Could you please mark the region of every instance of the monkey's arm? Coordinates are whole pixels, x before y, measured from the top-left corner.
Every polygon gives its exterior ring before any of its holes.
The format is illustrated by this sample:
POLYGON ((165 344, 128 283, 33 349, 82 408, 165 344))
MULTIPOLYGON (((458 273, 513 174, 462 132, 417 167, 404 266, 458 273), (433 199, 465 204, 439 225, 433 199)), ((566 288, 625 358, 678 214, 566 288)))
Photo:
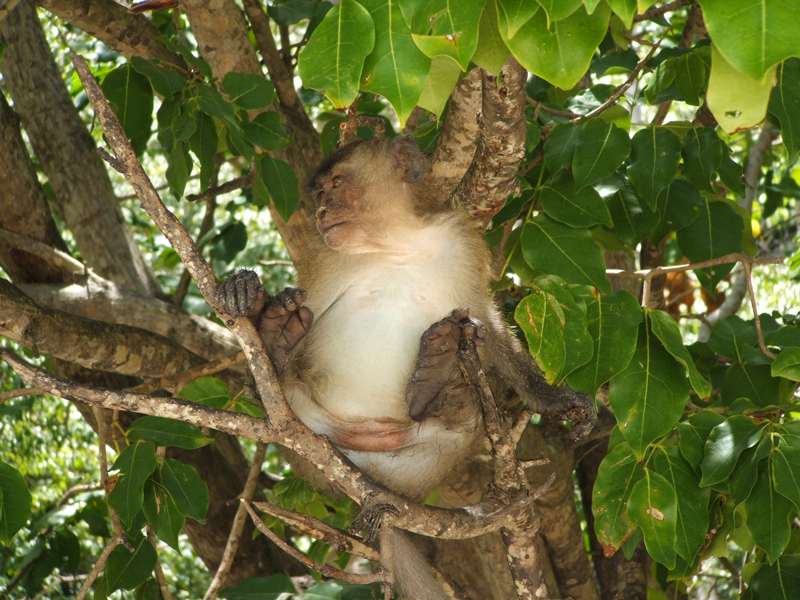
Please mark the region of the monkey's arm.
POLYGON ((313 313, 302 304, 306 298, 306 291, 290 287, 271 297, 261 284, 257 274, 251 270, 243 269, 223 282, 218 289, 218 298, 224 310, 233 317, 245 316, 251 319, 258 331, 267 352, 279 377, 283 374, 290 352, 308 332, 313 320, 313 313))

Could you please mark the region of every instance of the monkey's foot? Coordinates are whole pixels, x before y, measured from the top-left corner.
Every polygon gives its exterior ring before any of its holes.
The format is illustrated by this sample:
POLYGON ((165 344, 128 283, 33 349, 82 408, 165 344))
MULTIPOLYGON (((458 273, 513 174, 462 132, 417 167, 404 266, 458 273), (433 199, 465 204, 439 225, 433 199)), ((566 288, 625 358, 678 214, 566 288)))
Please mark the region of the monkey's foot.
POLYGON ((224 311, 233 317, 239 317, 246 316, 252 318, 256 317, 263 309, 268 297, 266 289, 262 286, 258 276, 253 270, 241 269, 222 283, 219 287, 217 292, 219 301, 224 311))
POLYGON ((407 385, 405 395, 409 410, 409 416, 416 421, 422 421, 433 407, 433 402, 459 368, 457 354, 461 340, 465 338, 471 339, 478 346, 483 346, 486 333, 486 327, 477 320, 470 317, 468 308, 459 308, 452 311, 448 316, 431 326, 422 336, 418 355, 414 371, 407 385))
POLYGON ((569 421, 573 424, 573 429, 569 437, 574 441, 578 441, 584 437, 593 429, 597 422, 597 415, 594 401, 589 394, 574 390, 567 389, 563 390, 559 390, 559 400, 555 407, 553 416, 558 419, 569 421))
POLYGON ((399 510, 391 504, 385 503, 376 503, 374 504, 366 504, 355 518, 350 528, 350 533, 357 533, 362 532, 365 540, 368 544, 372 544, 378 540, 378 535, 381 528, 385 517, 392 519, 399 515, 399 510))
POLYGON ((258 330, 268 354, 279 373, 285 364, 290 353, 297 344, 308 332, 313 320, 313 312, 302 304, 306 298, 306 291, 287 287, 284 291, 268 298, 265 308, 258 323, 258 330))

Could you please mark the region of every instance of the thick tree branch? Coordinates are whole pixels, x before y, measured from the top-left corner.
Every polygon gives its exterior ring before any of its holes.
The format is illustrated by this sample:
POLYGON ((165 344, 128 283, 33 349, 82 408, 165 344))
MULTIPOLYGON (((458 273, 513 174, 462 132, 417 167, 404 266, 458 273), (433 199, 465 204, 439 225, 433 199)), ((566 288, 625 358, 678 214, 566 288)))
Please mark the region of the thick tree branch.
POLYGON ((526 131, 525 116, 527 71, 511 56, 502 69, 500 78, 484 71, 482 75, 482 110, 481 133, 472 163, 450 198, 450 204, 465 207, 481 226, 485 227, 496 212, 501 208, 509 194, 517 191, 516 177, 520 162, 524 156, 526 131))

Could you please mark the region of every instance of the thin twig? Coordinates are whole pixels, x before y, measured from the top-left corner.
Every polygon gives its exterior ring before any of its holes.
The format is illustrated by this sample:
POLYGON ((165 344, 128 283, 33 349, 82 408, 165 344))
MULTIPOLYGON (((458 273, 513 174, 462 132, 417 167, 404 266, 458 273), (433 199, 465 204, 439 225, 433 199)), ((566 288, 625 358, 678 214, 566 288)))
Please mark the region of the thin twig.
POLYGON ((780 264, 784 262, 785 258, 764 258, 754 257, 741 253, 733 253, 721 257, 697 263, 677 265, 664 267, 658 267, 648 270, 629 271, 614 269, 606 269, 606 275, 610 277, 615 277, 639 279, 644 279, 658 275, 698 269, 725 264, 737 262, 745 262, 753 264, 780 264))
POLYGON ((194 202, 211 199, 223 194, 247 187, 252 186, 254 178, 254 172, 244 176, 240 176, 218 186, 210 187, 203 192, 198 194, 191 194, 186 196, 185 199, 190 202, 194 202))
POLYGON ((244 355, 241 351, 236 353, 213 360, 198 366, 182 373, 150 381, 128 389, 127 391, 136 393, 149 394, 161 389, 171 392, 175 392, 191 382, 199 378, 209 376, 240 364, 244 361, 244 355))
POLYGON ((33 388, 25 388, 15 389, 0 393, 0 404, 15 398, 34 395, 40 395, 46 393, 40 388, 31 387, 33 388))
POLYGON ((225 582, 237 552, 247 515, 244 502, 250 502, 255 494, 258 480, 262 467, 267 447, 266 443, 258 443, 244 488, 240 497, 242 501, 237 509, 222 558, 215 575, 205 595, 203 600, 215 600, 225 582))
MULTIPOLYGON (((168 583, 164 574, 160 561, 157 556, 154 569, 157 581, 161 592, 161 596, 163 600, 173 600, 173 597, 169 589, 168 583)), ((156 537, 151 525, 149 523, 146 527, 147 536, 154 549, 157 549, 157 542, 156 537)))
POLYGON ((334 567, 330 567, 313 561, 283 540, 264 524, 255 512, 248 501, 242 498, 241 502, 249 514, 255 526, 265 535, 285 552, 309 568, 314 570, 326 577, 330 577, 356 584, 367 584, 387 582, 386 573, 381 571, 371 574, 355 574, 346 572, 334 567))
POLYGON ((768 349, 764 341, 763 334, 754 291, 752 281, 750 266, 749 262, 743 262, 749 295, 751 300, 751 304, 758 337, 759 347, 765 355, 774 360, 777 356, 768 349))
POLYGON ((112 539, 103 551, 86 579, 76 597, 76 600, 84 600, 89 590, 101 571, 111 553, 122 541, 124 536, 118 533, 112 539))
POLYGON ((563 111, 545 106, 543 103, 535 100, 528 96, 526 96, 526 101, 530 104, 534 105, 536 111, 542 111, 552 116, 571 118, 581 118, 583 115, 569 111, 563 111))
POLYGON ((102 484, 93 483, 95 484, 85 484, 73 486, 64 492, 56 504, 57 507, 65 504, 72 498, 85 492, 96 491, 103 489, 102 484))
POLYGON ((665 13, 677 10, 689 4, 689 0, 677 0, 668 3, 661 7, 652 9, 634 17, 634 22, 639 22, 656 18, 665 14, 665 13))

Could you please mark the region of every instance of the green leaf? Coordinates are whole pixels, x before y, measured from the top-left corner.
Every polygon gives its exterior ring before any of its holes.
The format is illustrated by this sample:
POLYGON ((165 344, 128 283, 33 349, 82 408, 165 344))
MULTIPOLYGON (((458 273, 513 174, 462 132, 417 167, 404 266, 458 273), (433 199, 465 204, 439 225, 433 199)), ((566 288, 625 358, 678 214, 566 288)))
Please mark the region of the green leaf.
POLYGON ((606 199, 608 208, 615 226, 610 231, 617 236, 627 245, 632 248, 636 247, 642 240, 652 235, 654 230, 659 224, 660 213, 652 211, 645 201, 640 199, 631 186, 630 182, 626 182, 625 186, 606 199))
POLYGON ((634 487, 628 501, 627 510, 628 516, 633 523, 641 527, 647 551, 653 559, 669 568, 674 568, 676 559, 676 525, 678 506, 676 490, 665 477, 646 469, 643 477, 634 487))
POLYGON ((669 129, 654 127, 649 127, 640 131, 632 138, 631 165, 628 169, 628 175, 631 183, 639 196, 645 200, 653 210, 656 206, 658 194, 674 180, 678 173, 681 154, 681 139, 669 129))
POLYGON ((121 520, 126 526, 130 527, 142 506, 143 498, 143 490, 145 482, 156 467, 157 461, 154 444, 146 441, 138 441, 126 447, 114 463, 112 469, 120 471, 116 483, 108 496, 108 503, 117 513, 121 520))
POLYGON ((785 497, 776 491, 772 484, 775 477, 773 473, 774 465, 771 461, 765 461, 760 464, 758 479, 749 498, 744 503, 747 519, 747 527, 756 543, 766 552, 770 564, 774 563, 778 557, 782 554, 789 542, 791 533, 789 518, 792 514, 793 504, 785 497))
POLYGON ((645 89, 645 94, 648 104, 657 104, 661 99, 661 93, 667 91, 674 81, 675 77, 675 59, 667 59, 660 63, 656 68, 645 89))
POLYGON ((566 347, 564 339, 564 331, 565 319, 563 311, 555 297, 537 288, 533 288, 531 294, 522 299, 515 311, 515 320, 525 334, 531 352, 543 370, 548 383, 553 384, 564 367, 566 355, 566 347))
POLYGON ((620 167, 631 152, 631 142, 627 133, 612 123, 606 123, 603 119, 595 118, 584 123, 580 130, 578 143, 572 163, 575 182, 578 187, 591 185, 608 177, 620 167))
POLYGON ((602 291, 609 292, 610 287, 605 277, 605 263, 600 248, 596 245, 587 229, 577 229, 556 222, 544 215, 540 215, 527 221, 521 235, 522 252, 527 263, 532 269, 554 274, 571 283, 593 285, 602 291))
POLYGON ((777 68, 777 83, 772 92, 768 110, 779 120, 781 135, 791 161, 800 149, 800 58, 789 58, 777 68))
POLYGON ((274 159, 267 154, 263 154, 260 158, 260 175, 268 190, 277 211, 284 220, 288 221, 297 208, 300 196, 298 181, 296 173, 284 160, 274 159))
POLYGON ((549 24, 566 18, 576 11, 583 4, 582 0, 537 0, 547 14, 549 24))
POLYGON ((468 66, 477 46, 480 20, 485 4, 482 0, 452 3, 447 0, 434 0, 423 4, 424 8, 419 16, 423 22, 421 29, 412 24, 412 38, 419 49, 427 56, 431 58, 442 55, 450 57, 459 65, 461 70, 468 71, 468 66))
POLYGON ((218 145, 218 136, 215 123, 213 118, 202 112, 198 111, 196 115, 196 129, 189 141, 191 150, 201 163, 200 175, 201 191, 205 191, 209 186, 214 167, 214 159, 218 145))
POLYGON ((531 285, 549 294, 555 299, 564 317, 563 336, 566 351, 563 369, 557 375, 556 380, 560 382, 568 374, 585 363, 591 358, 593 351, 593 342, 588 330, 585 309, 578 304, 566 282, 559 278, 551 275, 539 276, 531 285))
POLYGON ((610 15, 610 9, 606 3, 601 3, 590 16, 583 6, 564 19, 548 24, 548 19, 544 10, 539 10, 514 33, 512 28, 516 23, 510 20, 508 11, 500 10, 498 16, 500 34, 509 49, 522 66, 561 89, 568 90, 574 87, 587 71, 592 57, 606 33, 610 15))
POLYGON ((158 66, 159 61, 156 59, 147 60, 138 56, 131 56, 130 63, 137 72, 147 77, 154 90, 159 94, 165 98, 171 98, 186 87, 188 81, 174 70, 158 66))
POLYGON ((183 196, 190 171, 192 163, 188 151, 188 144, 176 140, 173 146, 172 150, 169 154, 168 159, 169 163, 166 172, 166 178, 175 196, 179 198, 183 196))
POLYGON ((752 127, 762 122, 766 115, 773 83, 775 70, 774 66, 765 74, 764 78, 754 78, 734 68, 720 53, 715 45, 712 45, 712 63, 706 98, 706 104, 723 130, 729 135, 752 127))
POLYGON ((703 410, 694 414, 686 421, 678 424, 678 430, 680 435, 679 448, 682 455, 698 474, 700 473, 700 466, 703 459, 705 446, 714 427, 724 422, 725 418, 716 412, 708 410, 703 410))
POLYGON ((596 482, 592 494, 592 508, 595 519, 595 530, 606 556, 610 556, 632 535, 635 528, 627 513, 628 500, 634 487, 644 476, 644 471, 628 444, 623 442, 612 449, 603 460, 599 468, 596 482))
POLYGON ((800 347, 790 347, 782 351, 771 365, 771 373, 772 377, 784 377, 793 381, 800 381, 800 347))
POLYGON ((528 22, 534 16, 541 6, 536 2, 531 2, 527 0, 497 0, 497 9, 500 28, 504 28, 503 37, 510 38, 515 37, 520 28, 528 22))
POLYGON ((769 69, 791 56, 800 55, 800 38, 797 34, 796 26, 800 19, 800 5, 793 1, 751 0, 702 0, 704 20, 711 38, 724 56, 735 68, 755 79, 762 79, 768 73, 769 69))
POLYGON ((137 155, 141 155, 144 151, 152 132, 153 92, 148 78, 138 72, 129 64, 125 64, 109 72, 103 80, 101 87, 137 155))
POLYGON ((133 589, 148 579, 153 571, 157 560, 156 550, 145 536, 139 536, 138 539, 128 539, 135 551, 130 552, 123 544, 117 545, 108 557, 105 574, 109 593, 119 589, 133 589))
POLYGON ((510 51, 503 41, 498 29, 497 7, 494 0, 487 0, 480 20, 478 42, 471 60, 479 67, 495 75, 499 75, 502 67, 510 55, 510 51))
POLYGON ((741 504, 748 499, 757 480, 759 471, 759 464, 770 454, 771 442, 768 438, 763 438, 756 446, 746 449, 741 453, 728 483, 729 495, 737 504, 741 504))
POLYGON ((227 72, 223 79, 223 87, 233 104, 244 110, 256 110, 268 107, 272 102, 275 90, 273 84, 261 75, 252 73, 248 74, 232 72, 227 72))
POLYGON ((240 121, 236 118, 234 106, 224 98, 220 92, 213 86, 198 83, 196 84, 197 98, 197 105, 201 111, 210 116, 219 119, 225 123, 228 127, 238 131, 240 128, 240 121))
POLYGON ((772 470, 774 489, 790 500, 798 511, 800 511, 800 448, 793 447, 785 445, 781 445, 773 450, 770 454, 770 460, 772 463, 772 470))
POLYGON ((282 124, 280 115, 276 112, 268 111, 259 114, 254 118, 252 122, 242 123, 243 134, 246 140, 263 149, 269 151, 274 151, 283 149, 290 145, 292 141, 292 136, 287 133, 282 124))
POLYGON ((180 54, 188 64, 195 66, 204 79, 211 79, 213 75, 212 69, 208 62, 194 55, 188 47, 166 36, 158 38, 165 43, 169 49, 180 54))
POLYGON ((609 398, 621 431, 639 459, 643 458, 645 451, 651 442, 669 432, 679 421, 689 396, 689 388, 684 369, 667 351, 644 323, 639 328, 637 347, 632 359, 626 368, 609 381, 609 398))
POLYGON ((282 2, 268 5, 267 10, 270 17, 280 26, 287 26, 296 24, 305 19, 310 19, 315 16, 318 4, 317 0, 287 0, 282 2))
MULTIPOLYGON (((713 201, 705 203, 696 219, 691 223, 677 232, 677 242, 682 252, 692 263, 696 263, 724 256, 731 253, 742 252, 742 233, 744 225, 741 217, 727 204, 721 201, 713 201)), ((713 296, 716 285, 733 269, 733 263, 729 263, 696 270, 694 272, 705 289, 713 296)))
POLYGON ((714 129, 709 127, 696 128, 692 127, 684 136, 682 148, 683 165, 682 176, 699 189, 710 192, 714 191, 710 182, 722 161, 722 152, 719 137, 714 129))
POLYGON ((613 223, 606 204, 594 188, 587 186, 579 189, 568 171, 563 170, 558 172, 540 188, 539 200, 549 216, 558 221, 574 227, 587 227, 602 223, 611 227, 613 223))
POLYGON ((755 445, 761 438, 763 426, 758 426, 748 417, 741 415, 735 415, 713 428, 706 444, 704 456, 701 465, 702 476, 700 485, 704 487, 720 483, 729 477, 742 451, 755 445))
POLYGON ((373 19, 364 7, 354 0, 343 0, 330 10, 311 36, 306 46, 301 52, 298 59, 298 72, 305 87, 322 91, 336 108, 347 108, 356 98, 365 57, 371 53, 375 45, 375 27, 373 19))
POLYGON ((8 544, 20 528, 27 523, 31 513, 32 498, 24 478, 18 471, 6 463, 0 460, 0 542, 8 544))
POLYGON ((288 600, 296 591, 294 584, 289 577, 283 574, 276 574, 266 578, 250 577, 243 579, 234 586, 227 587, 221 590, 219 597, 228 600, 288 600))
POLYGON ((401 128, 405 126, 406 120, 418 102, 430 69, 431 61, 415 44, 410 30, 402 16, 399 3, 392 0, 363 0, 363 4, 374 20, 376 33, 374 49, 365 60, 361 82, 364 90, 382 95, 391 103, 399 119, 401 128))
POLYGON ((632 26, 634 17, 637 11, 637 4, 636 0, 608 0, 609 3, 614 13, 620 17, 628 30, 630 30, 632 26))
POLYGON ((205 437, 199 428, 193 424, 166 418, 151 416, 144 416, 134 421, 127 431, 126 436, 129 441, 143 440, 152 442, 157 446, 170 446, 188 449, 194 449, 202 447, 211 442, 210 438, 205 437))
POLYGON ((698 189, 681 178, 677 178, 666 188, 659 193, 657 199, 657 213, 661 218, 660 223, 652 233, 653 240, 660 241, 673 232, 679 230, 693 222, 706 204, 698 189))
POLYGON ((748 591, 752 592, 752 600, 789 600, 800 597, 800 555, 784 555, 776 560, 775 565, 763 564, 751 579, 748 591))
POLYGON ((635 351, 639 324, 642 320, 642 313, 636 298, 627 291, 622 290, 610 295, 604 295, 587 305, 588 330, 594 343, 594 351, 590 360, 570 374, 567 379, 570 387, 587 392, 593 397, 601 386, 612 377, 627 367, 635 351))
POLYGON ((179 512, 170 494, 160 485, 149 480, 145 487, 143 509, 144 514, 157 536, 175 550, 180 552, 178 537, 185 523, 185 516, 179 512))
POLYGON ((771 376, 770 366, 765 364, 757 365, 746 365, 734 364, 729 367, 725 374, 725 382, 721 389, 723 402, 730 403, 739 398, 747 398, 759 407, 781 404, 780 385, 780 380, 771 376))
POLYGON ((682 457, 678 448, 673 447, 656 454, 654 464, 656 472, 667 480, 674 489, 677 495, 676 533, 677 537, 675 548, 676 553, 689 563, 693 563, 701 548, 705 543, 709 525, 710 488, 700 488, 699 479, 688 462, 682 457))
MULTIPOLYGON (((663 311, 651 310, 646 310, 645 314, 650 317, 650 325, 654 334, 658 337, 666 350, 680 363, 687 369, 690 382, 700 399, 704 400, 710 396, 712 389, 711 383, 699 373, 690 354, 684 345, 679 327, 671 315, 663 311)), ((693 559, 684 557, 689 563, 693 559)))
POLYGON ((781 348, 800 347, 800 328, 792 325, 783 325, 779 329, 767 333, 764 337, 765 343, 769 346, 776 346, 781 348))
POLYGON ((172 497, 179 512, 188 517, 192 518, 200 523, 204 523, 209 503, 209 492, 207 486, 194 468, 172 459, 166 459, 161 469, 161 476, 162 484, 172 497))
POLYGON ((230 398, 229 391, 227 384, 220 380, 212 377, 202 377, 191 382, 182 388, 177 397, 208 406, 221 409, 225 408, 228 403, 230 398))
POLYGON ((752 322, 746 322, 737 315, 732 315, 715 323, 708 340, 708 344, 713 351, 722 356, 733 359, 739 362, 744 362, 744 353, 746 347, 755 347, 758 343, 758 336, 756 328, 752 322))
POLYGON ((700 98, 700 94, 706 83, 706 69, 704 61, 698 54, 691 52, 675 58, 674 64, 675 72, 675 85, 687 104, 694 106, 699 106, 701 102, 700 98))
POLYGON ((553 127, 548 138, 543 147, 545 164, 550 172, 555 173, 572 165, 573 159, 579 140, 579 126, 570 122, 565 122, 557 124, 553 127))
POLYGON ((720 139, 720 144, 722 151, 722 160, 717 172, 720 180, 728 189, 739 197, 744 198, 746 193, 743 178, 743 168, 730 157, 730 148, 720 139))
POLYGON ((450 57, 442 54, 433 57, 427 78, 418 102, 419 106, 433 113, 439 119, 455 86, 458 82, 462 71, 461 67, 450 57))

